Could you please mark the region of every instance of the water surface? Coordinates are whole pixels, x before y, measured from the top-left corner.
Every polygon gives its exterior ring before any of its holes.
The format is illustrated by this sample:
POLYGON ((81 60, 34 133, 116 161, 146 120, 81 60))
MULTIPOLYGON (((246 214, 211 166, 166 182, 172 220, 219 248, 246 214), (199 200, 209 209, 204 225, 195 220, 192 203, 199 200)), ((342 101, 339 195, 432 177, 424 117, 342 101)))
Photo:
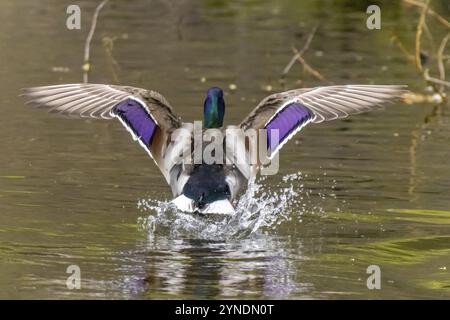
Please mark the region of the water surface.
MULTIPOLYGON (((397 103, 382 111, 307 127, 284 147, 280 157, 280 174, 261 179, 240 203, 241 215, 231 221, 177 214, 166 207, 171 194, 157 168, 117 121, 70 120, 25 107, 18 94, 21 87, 78 82, 82 80, 83 45, 97 1, 78 1, 82 11, 82 30, 65 29, 66 7, 74 1, 8 1, 0 1, 0 85, 1 134, 0 151, 0 298, 122 298, 143 299, 166 298, 272 298, 295 299, 322 298, 450 298, 450 187, 449 152, 450 126, 449 106, 397 103), (382 290, 367 290, 367 266, 380 265, 382 276, 382 290), (70 264, 81 267, 82 290, 68 290, 66 269, 70 264)), ((390 39, 393 31, 412 49, 418 12, 396 1, 382 2, 382 30, 369 32, 365 25, 367 2, 346 1, 111 1, 101 13, 91 50, 93 67, 89 82, 126 84, 161 91, 187 122, 201 118, 203 94, 209 86, 221 86, 226 90, 227 124, 239 122, 270 90, 283 91, 279 76, 292 55, 291 46, 301 48, 313 26, 320 25, 305 58, 333 83, 408 84, 412 90, 421 92, 425 84, 390 39), (114 40, 112 56, 103 43, 114 40)), ((324 84, 295 66, 286 78, 284 89, 324 84)), ((433 5, 443 16, 450 17, 444 1, 433 1, 433 5)), ((444 32, 437 27, 432 34, 439 40, 444 32)))

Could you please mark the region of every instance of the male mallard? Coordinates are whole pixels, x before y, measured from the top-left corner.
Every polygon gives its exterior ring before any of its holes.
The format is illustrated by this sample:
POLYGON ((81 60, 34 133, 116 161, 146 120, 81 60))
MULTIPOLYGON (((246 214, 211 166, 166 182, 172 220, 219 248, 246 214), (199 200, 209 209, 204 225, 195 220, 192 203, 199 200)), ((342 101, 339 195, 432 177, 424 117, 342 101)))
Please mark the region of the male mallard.
MULTIPOLYGON (((249 180, 253 179, 261 167, 261 161, 254 165, 233 159, 229 162, 206 163, 204 160, 199 163, 186 161, 186 157, 192 158, 196 143, 192 135, 195 131, 192 124, 184 123, 174 112, 167 100, 158 92, 132 87, 98 84, 66 84, 25 89, 24 94, 32 105, 49 108, 51 112, 87 117, 107 119, 118 118, 122 124, 147 152, 159 168, 172 190, 174 198, 173 203, 181 210, 190 212, 213 213, 230 213, 235 212, 232 203, 249 180)), ((272 158, 291 137, 307 124, 343 118, 351 114, 370 110, 399 97, 404 90, 404 86, 376 85, 342 85, 293 90, 271 95, 262 100, 254 110, 237 126, 223 127, 225 105, 222 89, 215 87, 209 89, 204 104, 204 134, 210 130, 222 131, 228 129, 240 129, 245 132, 251 129, 267 129, 269 135, 262 140, 270 158, 272 158), (275 130, 279 133, 274 137, 269 133, 275 130)), ((249 153, 248 145, 241 141, 245 147, 242 153, 249 153)), ((221 147, 226 151, 228 140, 221 147)), ((237 135, 238 139, 246 139, 241 136, 237 135)), ((202 143, 200 150, 206 148, 202 143)), ((246 155, 238 154, 239 158, 246 155)))

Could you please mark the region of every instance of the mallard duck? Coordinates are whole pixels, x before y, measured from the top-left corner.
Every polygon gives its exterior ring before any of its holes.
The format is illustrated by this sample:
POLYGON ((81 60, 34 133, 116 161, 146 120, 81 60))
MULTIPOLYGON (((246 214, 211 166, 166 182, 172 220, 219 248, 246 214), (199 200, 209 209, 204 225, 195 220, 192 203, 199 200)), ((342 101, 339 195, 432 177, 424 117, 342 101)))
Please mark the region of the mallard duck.
MULTIPOLYGON (((173 198, 172 202, 181 211, 205 213, 234 213, 233 203, 251 180, 255 178, 262 165, 259 159, 256 164, 246 162, 245 158, 249 151, 243 135, 234 135, 245 147, 242 152, 227 162, 218 161, 211 163, 191 161, 195 150, 195 129, 193 124, 185 123, 177 116, 167 100, 159 92, 132 87, 101 84, 65 84, 24 89, 24 95, 27 99, 27 103, 35 106, 48 108, 50 112, 55 112, 71 116, 110 119, 117 118, 121 123, 154 161, 172 190, 173 198)), ((222 132, 229 129, 238 129, 245 133, 251 129, 265 129, 269 132, 277 132, 276 138, 269 134, 264 138, 259 137, 259 141, 263 141, 259 148, 267 149, 269 159, 273 158, 285 143, 307 124, 343 118, 351 114, 372 110, 399 97, 405 90, 405 86, 387 85, 337 85, 287 91, 270 95, 261 101, 256 107, 239 125, 224 127, 225 105, 223 91, 217 87, 210 88, 204 101, 203 116, 204 126, 199 130, 205 134, 212 130, 222 132)), ((222 147, 225 152, 230 140, 227 135, 222 147)), ((205 143, 201 141, 200 149, 205 150, 205 143)))

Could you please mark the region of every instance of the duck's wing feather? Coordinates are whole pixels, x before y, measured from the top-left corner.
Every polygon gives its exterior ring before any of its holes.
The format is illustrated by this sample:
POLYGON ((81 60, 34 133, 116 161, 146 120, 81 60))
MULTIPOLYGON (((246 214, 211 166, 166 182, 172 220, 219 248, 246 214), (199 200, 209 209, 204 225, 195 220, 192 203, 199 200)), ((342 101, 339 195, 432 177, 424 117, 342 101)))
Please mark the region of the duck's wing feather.
POLYGON ((406 86, 388 85, 344 85, 340 86, 328 86, 309 89, 297 89, 271 95, 262 100, 254 110, 241 122, 240 127, 246 130, 251 128, 258 129, 267 129, 267 145, 272 157, 296 132, 309 123, 317 123, 346 117, 351 114, 359 113, 382 107, 386 103, 391 102, 400 97, 406 90, 406 86), (272 130, 277 130, 278 136, 271 134, 272 130))
MULTIPOLYGON (((46 108, 50 112, 59 113, 70 116, 97 118, 107 119, 118 118, 123 125, 155 161, 162 171, 164 154, 170 133, 181 126, 181 120, 174 112, 167 100, 160 94, 154 91, 131 87, 100 84, 66 84, 50 86, 38 87, 23 89, 23 94, 30 105, 40 108, 46 108)), ((167 179, 167 172, 163 172, 167 179)))

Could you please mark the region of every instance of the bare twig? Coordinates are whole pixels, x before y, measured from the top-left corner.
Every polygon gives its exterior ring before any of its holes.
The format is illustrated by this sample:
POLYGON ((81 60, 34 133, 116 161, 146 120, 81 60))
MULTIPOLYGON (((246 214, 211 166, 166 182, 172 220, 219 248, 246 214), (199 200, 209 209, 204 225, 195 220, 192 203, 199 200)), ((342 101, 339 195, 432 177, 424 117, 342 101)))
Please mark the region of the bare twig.
MULTIPOLYGON (((445 81, 446 77, 445 72, 445 68, 443 60, 443 56, 445 48, 449 39, 450 39, 450 31, 442 40, 437 53, 438 67, 440 76, 440 80, 445 81)), ((444 85, 441 85, 441 92, 444 91, 444 85)))
POLYGON ((94 13, 92 20, 91 27, 85 42, 84 54, 83 77, 83 83, 87 83, 88 81, 88 75, 91 67, 90 62, 90 44, 92 40, 95 30, 99 13, 104 6, 109 0, 103 0, 97 7, 94 13))
POLYGON ((426 4, 422 9, 416 32, 415 49, 415 59, 416 67, 421 73, 422 71, 422 65, 420 57, 421 50, 421 37, 425 23, 426 16, 429 8, 429 4, 430 0, 427 0, 426 4))
POLYGON ((298 52, 294 54, 294 55, 284 69, 281 75, 282 79, 288 74, 290 70, 298 59, 298 57, 303 55, 309 48, 311 42, 317 30, 318 26, 315 26, 311 31, 309 34, 307 39, 302 49, 298 52))
POLYGON ((449 87, 449 82, 445 80, 444 60, 445 60, 444 52, 446 44, 450 37, 450 33, 443 39, 437 53, 434 44, 433 36, 427 26, 426 19, 432 12, 435 17, 437 14, 429 8, 430 0, 426 0, 425 2, 418 2, 414 0, 402 0, 405 2, 421 8, 421 14, 416 28, 415 47, 415 53, 412 59, 408 51, 394 33, 393 38, 396 41, 401 51, 415 64, 416 68, 423 78, 433 90, 435 94, 432 97, 433 102, 446 100, 445 87, 449 87), (425 32, 431 45, 431 50, 433 54, 436 53, 438 63, 438 67, 440 75, 440 79, 429 76, 429 68, 424 68, 422 64, 422 53, 421 46, 422 48, 421 40, 423 31, 425 32))
POLYGON ((309 34, 307 39, 304 45, 300 51, 299 52, 300 55, 302 55, 308 50, 318 28, 318 25, 316 25, 311 31, 309 34))
POLYGON ((424 72, 424 77, 426 81, 439 85, 449 87, 450 89, 450 82, 443 80, 432 77, 429 76, 429 72, 427 68, 424 72))
MULTIPOLYGON (((448 28, 450 28, 450 22, 437 13, 431 9, 429 9, 428 12, 428 14, 434 17, 442 24, 448 28)), ((404 0, 402 1, 408 4, 422 8, 422 9, 428 6, 427 3, 422 2, 414 0, 404 0)))
POLYGON ((112 53, 114 45, 114 43, 117 39, 117 37, 103 37, 102 41, 103 47, 104 47, 107 59, 106 59, 111 75, 112 75, 113 83, 118 84, 119 82, 118 71, 120 71, 120 66, 116 60, 115 60, 113 55, 112 53))
POLYGON ((176 28, 177 32, 178 40, 183 40, 183 35, 181 27, 185 17, 183 13, 178 19, 176 24, 176 28))
POLYGON ((395 33, 392 33, 392 35, 391 40, 396 43, 402 53, 404 54, 408 61, 409 61, 413 64, 415 64, 415 55, 411 54, 395 33))
POLYGON ((300 52, 295 48, 293 48, 294 54, 296 55, 297 59, 298 62, 303 65, 304 70, 316 78, 321 81, 328 82, 328 81, 320 72, 316 70, 307 63, 303 57, 299 54, 300 52))
POLYGON ((436 52, 435 43, 434 39, 426 21, 424 23, 424 30, 427 37, 429 41, 431 48, 432 55, 435 55, 436 52))

